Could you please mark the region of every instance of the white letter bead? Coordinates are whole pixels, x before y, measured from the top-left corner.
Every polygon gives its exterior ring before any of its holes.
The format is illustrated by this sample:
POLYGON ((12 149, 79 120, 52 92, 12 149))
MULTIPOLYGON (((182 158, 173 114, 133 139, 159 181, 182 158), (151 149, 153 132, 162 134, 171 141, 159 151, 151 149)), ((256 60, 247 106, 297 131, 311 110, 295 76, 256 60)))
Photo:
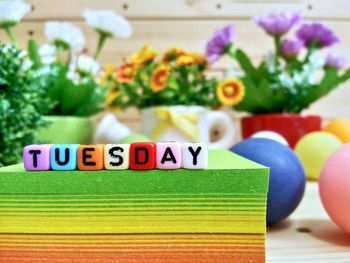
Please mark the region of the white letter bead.
POLYGON ((130 144, 106 144, 104 150, 104 161, 105 169, 110 170, 125 170, 129 168, 129 154, 130 144))
POLYGON ((202 143, 183 143, 182 146, 182 160, 183 168, 188 169, 203 169, 207 168, 208 164, 208 152, 206 144, 202 143))

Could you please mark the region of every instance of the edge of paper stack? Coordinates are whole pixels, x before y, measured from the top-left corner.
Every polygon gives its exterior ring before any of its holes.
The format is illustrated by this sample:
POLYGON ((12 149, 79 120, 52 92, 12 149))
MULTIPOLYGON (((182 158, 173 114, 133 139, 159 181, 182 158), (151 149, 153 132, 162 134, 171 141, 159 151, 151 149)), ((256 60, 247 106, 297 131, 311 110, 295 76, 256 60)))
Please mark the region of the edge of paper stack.
POLYGON ((28 261, 39 262, 57 259, 61 262, 223 262, 265 262, 266 205, 269 169, 247 160, 228 151, 217 150, 209 152, 209 168, 205 170, 189 170, 111 171, 107 170, 90 172, 82 171, 65 171, 33 172, 23 171, 23 164, 0 168, 0 262, 28 261))

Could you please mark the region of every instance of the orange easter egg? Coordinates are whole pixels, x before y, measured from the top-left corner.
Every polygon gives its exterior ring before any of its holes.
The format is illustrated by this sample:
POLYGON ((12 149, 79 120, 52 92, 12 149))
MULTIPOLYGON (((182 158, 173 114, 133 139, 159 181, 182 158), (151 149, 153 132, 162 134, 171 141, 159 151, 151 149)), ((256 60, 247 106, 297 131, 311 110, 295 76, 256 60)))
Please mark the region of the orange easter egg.
POLYGON ((328 123, 324 128, 323 130, 327 132, 331 133, 338 137, 343 143, 350 142, 350 121, 349 119, 341 118, 336 118, 328 123))

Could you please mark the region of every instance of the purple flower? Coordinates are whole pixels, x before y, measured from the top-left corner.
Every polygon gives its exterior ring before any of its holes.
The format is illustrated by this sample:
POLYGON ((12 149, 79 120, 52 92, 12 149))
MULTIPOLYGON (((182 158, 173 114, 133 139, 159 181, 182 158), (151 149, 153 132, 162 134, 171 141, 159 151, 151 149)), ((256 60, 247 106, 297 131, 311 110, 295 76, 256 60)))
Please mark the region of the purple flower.
POLYGON ((206 55, 210 63, 212 63, 216 61, 223 54, 224 54, 228 46, 229 45, 233 42, 236 36, 236 30, 234 24, 229 24, 222 29, 217 31, 213 36, 208 42, 206 48, 206 55))
POLYGON ((328 54, 325 60, 325 66, 332 66, 336 68, 338 70, 340 70, 345 67, 346 61, 344 58, 336 56, 334 56, 330 54, 328 54))
POLYGON ((316 47, 320 48, 324 47, 328 47, 339 41, 339 38, 335 35, 333 31, 324 25, 320 23, 312 23, 310 24, 303 24, 300 28, 296 33, 296 36, 302 41, 303 41, 305 46, 316 45, 316 47))
POLYGON ((254 18, 255 22, 260 26, 269 34, 273 36, 280 36, 288 32, 295 24, 299 22, 301 18, 300 14, 296 13, 273 13, 268 15, 254 18))
POLYGON ((303 42, 302 42, 299 40, 294 40, 284 39, 281 43, 280 50, 282 55, 286 57, 293 57, 297 56, 301 49, 304 47, 303 42))

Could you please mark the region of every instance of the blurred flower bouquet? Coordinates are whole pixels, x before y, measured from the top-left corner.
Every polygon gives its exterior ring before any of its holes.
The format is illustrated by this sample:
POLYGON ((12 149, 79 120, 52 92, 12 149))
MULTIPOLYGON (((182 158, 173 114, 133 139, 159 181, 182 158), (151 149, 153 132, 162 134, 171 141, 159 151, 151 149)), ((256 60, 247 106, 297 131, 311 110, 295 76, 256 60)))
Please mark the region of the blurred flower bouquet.
POLYGON ((193 52, 189 52, 177 47, 171 48, 159 57, 159 52, 146 44, 138 53, 134 53, 124 64, 116 68, 112 65, 108 67, 102 79, 102 84, 108 84, 110 87, 105 104, 109 108, 124 109, 133 106, 142 109, 157 106, 184 105, 188 106, 197 105, 212 109, 216 109, 222 106, 232 106, 241 101, 244 95, 244 87, 238 79, 232 78, 222 83, 218 83, 215 79, 210 79, 206 77, 205 73, 208 63, 207 58, 203 55, 193 52))
POLYGON ((243 100, 244 92, 244 87, 241 81, 235 78, 228 79, 221 83, 214 79, 208 78, 205 74, 208 64, 207 58, 201 54, 187 51, 177 47, 171 48, 161 55, 149 45, 145 45, 139 52, 133 54, 119 67, 109 66, 102 78, 102 83, 110 86, 106 101, 107 108, 114 109, 125 109, 129 107, 137 107, 141 112, 142 119, 141 128, 141 133, 156 141, 172 140, 181 141, 199 141, 207 144, 209 148, 228 148, 232 145, 235 134, 235 128, 231 118, 225 112, 211 111, 226 106, 231 107, 243 100))
POLYGON ((220 30, 208 41, 206 53, 212 64, 223 55, 228 55, 238 62, 241 71, 233 74, 244 83, 246 90, 244 99, 235 107, 236 110, 249 112, 254 114, 269 113, 298 113, 320 98, 336 88, 340 84, 350 79, 350 69, 343 70, 344 60, 329 54, 324 60, 318 56, 320 50, 331 46, 340 40, 328 27, 320 23, 314 23, 302 24, 296 32, 296 39, 290 39, 283 37, 295 24, 301 21, 300 14, 277 13, 255 18, 255 22, 264 29, 267 34, 272 37, 275 48, 274 52, 267 54, 259 65, 255 66, 249 57, 242 49, 236 48, 234 44, 235 36, 235 26, 231 24, 220 30))
POLYGON ((208 41, 206 52, 209 61, 213 63, 224 55, 228 55, 237 62, 240 69, 232 74, 243 82, 245 87, 245 95, 242 101, 233 108, 239 111, 243 111, 258 115, 242 118, 242 134, 245 139, 260 130, 273 130, 283 135, 292 147, 305 133, 321 129, 321 118, 317 116, 305 116, 297 114, 350 78, 350 69, 344 70, 344 60, 333 55, 329 55, 324 59, 319 56, 319 51, 334 44, 340 40, 328 27, 320 23, 314 23, 302 24, 296 32, 296 38, 292 39, 285 38, 285 34, 302 19, 299 14, 277 13, 265 16, 255 18, 255 22, 264 29, 267 34, 272 37, 275 48, 273 52, 267 54, 258 66, 254 65, 249 57, 242 49, 236 48, 234 42, 236 35, 235 26, 231 24, 220 30, 208 41))
POLYGON ((39 49, 33 39, 29 43, 29 56, 33 63, 33 68, 49 71, 52 76, 52 83, 48 88, 48 94, 56 104, 49 115, 89 116, 102 110, 105 96, 105 90, 97 80, 100 70, 100 66, 96 61, 101 51, 106 39, 114 36, 125 37, 130 37, 132 31, 127 21, 123 18, 109 11, 97 11, 85 10, 83 15, 88 25, 93 27, 99 36, 94 57, 91 57, 85 54, 81 54, 85 46, 85 39, 81 29, 67 22, 50 21, 45 24, 45 35, 50 43, 43 46, 39 49))
MULTIPOLYGON (((87 24, 93 28, 99 35, 94 58, 82 53, 85 47, 85 38, 80 28, 68 22, 48 21, 45 25, 45 34, 49 43, 39 47, 34 39, 28 40, 28 57, 31 62, 31 69, 42 73, 50 75, 51 82, 47 87, 47 93, 55 105, 47 114, 52 115, 75 116, 89 116, 102 110, 103 109, 104 91, 97 80, 100 71, 100 67, 96 61, 100 53, 105 42, 108 38, 117 37, 127 38, 131 36, 132 30, 127 20, 111 11, 107 10, 96 11, 90 10, 84 10, 83 16, 87 24)), ((2 0, 0 3, 0 27, 6 31, 10 40, 14 46, 17 46, 16 38, 14 33, 13 28, 27 13, 31 11, 31 6, 24 1, 16 1, 2 0)))

